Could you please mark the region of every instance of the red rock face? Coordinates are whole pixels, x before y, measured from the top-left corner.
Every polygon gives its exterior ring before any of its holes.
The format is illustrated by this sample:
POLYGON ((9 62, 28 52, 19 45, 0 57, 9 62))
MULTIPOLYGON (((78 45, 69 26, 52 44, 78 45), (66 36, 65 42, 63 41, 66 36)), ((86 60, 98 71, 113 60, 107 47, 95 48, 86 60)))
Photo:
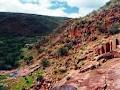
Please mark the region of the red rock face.
MULTIPOLYGON (((116 51, 119 47, 119 43, 120 45, 119 41, 120 43, 119 34, 117 38, 116 36, 116 39, 110 39, 112 40, 102 45, 96 47, 95 52, 97 55, 101 55, 107 53, 107 52, 111 52, 115 51, 118 52, 116 51)), ((115 54, 114 53, 114 55, 115 55, 115 54)))
MULTIPOLYGON (((112 60, 107 62, 103 64, 104 65, 100 67, 100 68, 85 72, 86 73, 80 73, 77 71, 71 71, 71 73, 67 76, 71 77, 71 79, 67 81, 65 81, 65 84, 70 85, 77 88, 77 90, 120 90, 120 63, 119 59, 114 59, 112 60)), ((64 89, 57 89, 60 90, 66 90, 64 89)), ((62 82, 58 82, 61 83, 63 83, 63 79, 62 82)), ((70 89, 65 89, 68 90, 70 89)), ((56 88, 55 90, 57 90, 56 88)))
POLYGON ((116 7, 112 7, 106 10, 102 10, 98 13, 94 14, 90 16, 87 16, 90 18, 83 20, 78 20, 81 22, 76 23, 76 20, 65 28, 69 31, 69 34, 71 38, 74 37, 78 37, 82 38, 84 37, 85 39, 86 35, 84 35, 85 33, 88 34, 88 39, 87 37, 88 41, 90 37, 96 34, 96 31, 99 31, 103 33, 108 33, 109 28, 115 23, 120 23, 120 13, 119 15, 120 11, 120 6, 114 6, 116 7), (91 34, 93 35, 90 35, 91 34))
POLYGON ((110 52, 111 51, 110 46, 111 48, 110 43, 106 43, 105 47, 106 45, 106 52, 110 52))
POLYGON ((119 39, 116 39, 116 45, 119 45, 120 43, 119 39))
POLYGON ((101 54, 104 54, 105 53, 105 49, 103 45, 101 48, 101 54))

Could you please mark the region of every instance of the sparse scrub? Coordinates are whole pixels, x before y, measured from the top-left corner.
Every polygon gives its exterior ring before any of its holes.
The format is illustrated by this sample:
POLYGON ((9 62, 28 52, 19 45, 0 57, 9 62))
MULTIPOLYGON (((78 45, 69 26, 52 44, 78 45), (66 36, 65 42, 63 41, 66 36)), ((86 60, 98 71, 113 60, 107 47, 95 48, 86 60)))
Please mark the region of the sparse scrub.
POLYGON ((44 58, 41 63, 42 66, 45 67, 51 66, 50 65, 50 63, 48 59, 46 58, 44 58))
POLYGON ((6 88, 4 84, 0 84, 0 90, 6 90, 6 88))
POLYGON ((63 46, 66 47, 70 50, 72 48, 73 44, 70 42, 68 43, 67 43, 63 46))
MULTIPOLYGON (((17 82, 11 82, 11 87, 12 85, 11 90, 22 90, 23 89, 28 90, 28 87, 29 89, 32 85, 33 87, 34 81, 35 83, 38 77, 40 80, 39 76, 43 77, 43 72, 44 74, 43 70, 40 69, 36 71, 30 75, 23 77, 19 77, 17 80, 17 82)), ((7 90, 5 89, 4 89, 2 90, 7 90)), ((0 88, 0 90, 1 90, 1 89, 0 88)))
POLYGON ((34 47, 33 46, 32 44, 25 44, 27 45, 23 46, 29 50, 30 50, 34 47))
POLYGON ((42 81, 43 80, 43 76, 42 75, 38 75, 36 81, 42 81))
POLYGON ((68 47, 61 47, 60 49, 59 47, 58 54, 60 56, 67 56, 68 55, 68 51, 69 51, 68 47))
POLYGON ((70 43, 65 43, 64 46, 60 47, 57 52, 58 56, 67 56, 70 49, 72 49, 74 43, 72 42, 68 42, 70 43))
POLYGON ((85 64, 82 60, 80 63, 81 66, 85 64))
POLYGON ((41 53, 46 50, 45 49, 44 47, 40 47, 38 50, 38 53, 41 53))
POLYGON ((111 25, 113 26, 109 29, 109 33, 113 35, 119 33, 120 33, 120 24, 114 24, 116 25, 111 25))
POLYGON ((24 59, 24 55, 20 55, 20 59, 24 59))
POLYGON ((33 57, 34 56, 26 56, 28 57, 24 57, 25 62, 28 64, 32 63, 33 57))
POLYGON ((106 30, 104 25, 103 22, 99 21, 96 23, 96 26, 99 32, 102 33, 108 33, 108 31, 106 30))
POLYGON ((31 46, 29 46, 28 49, 30 50, 34 47, 31 46))
POLYGON ((0 75, 0 81, 8 78, 10 76, 8 75, 0 75))
POLYGON ((54 70, 54 73, 57 74, 62 74, 67 72, 67 71, 66 67, 61 67, 59 68, 54 70))

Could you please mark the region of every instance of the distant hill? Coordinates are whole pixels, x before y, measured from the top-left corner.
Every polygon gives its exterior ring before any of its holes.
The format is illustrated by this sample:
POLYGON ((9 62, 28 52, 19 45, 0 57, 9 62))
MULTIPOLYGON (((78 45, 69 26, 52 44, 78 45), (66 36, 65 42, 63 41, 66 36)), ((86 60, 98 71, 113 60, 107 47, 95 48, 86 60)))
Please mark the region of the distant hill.
POLYGON ((41 39, 41 36, 45 35, 46 36, 54 31, 57 27, 58 26, 62 23, 69 18, 59 17, 55 17, 47 16, 28 14, 16 13, 0 12, 0 70, 7 69, 11 69, 17 67, 19 63, 18 63, 22 58, 23 60, 22 49, 26 46, 24 45, 34 43, 41 39))
POLYGON ((46 16, 38 15, 28 14, 16 13, 0 12, 0 35, 14 35, 29 36, 44 35, 44 34, 52 32, 56 27, 67 19, 68 18, 60 17, 54 17, 46 16))

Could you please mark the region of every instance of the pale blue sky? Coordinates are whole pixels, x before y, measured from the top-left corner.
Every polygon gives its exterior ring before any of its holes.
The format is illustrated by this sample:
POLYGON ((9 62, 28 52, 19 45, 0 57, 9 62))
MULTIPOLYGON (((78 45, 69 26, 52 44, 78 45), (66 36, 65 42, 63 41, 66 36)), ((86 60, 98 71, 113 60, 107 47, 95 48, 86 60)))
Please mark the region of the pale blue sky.
POLYGON ((54 16, 71 17, 77 17, 84 16, 93 11, 94 10, 96 10, 102 6, 106 4, 105 3, 109 1, 110 0, 10 0, 12 1, 8 0, 0 0, 0 12, 12 12, 27 13, 36 14, 45 15, 54 16))

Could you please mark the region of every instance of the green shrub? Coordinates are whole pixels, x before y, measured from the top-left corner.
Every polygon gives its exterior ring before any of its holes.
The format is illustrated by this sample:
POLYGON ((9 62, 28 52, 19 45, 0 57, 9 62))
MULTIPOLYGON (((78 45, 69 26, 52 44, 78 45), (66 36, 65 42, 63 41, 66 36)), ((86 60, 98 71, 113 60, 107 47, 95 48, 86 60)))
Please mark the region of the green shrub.
POLYGON ((58 55, 62 56, 66 56, 67 55, 69 50, 68 47, 61 47, 60 49, 59 47, 58 54, 58 55))
POLYGON ((33 58, 33 56, 29 56, 28 59, 29 60, 31 61, 33 58))
POLYGON ((119 24, 116 24, 112 25, 113 26, 109 29, 109 33, 113 35, 119 33, 120 33, 120 29, 119 31, 120 25, 119 24))
POLYGON ((0 81, 6 79, 7 79, 8 75, 0 75, 0 81))
POLYGON ((48 67, 50 64, 49 60, 45 58, 46 59, 43 59, 41 63, 43 67, 48 67))
POLYGON ((22 55, 20 55, 20 59, 24 59, 24 56, 22 55))
POLYGON ((33 57, 34 56, 26 56, 28 57, 24 57, 24 59, 28 65, 29 64, 32 63, 33 57))
POLYGON ((6 87, 2 84, 0 84, 0 90, 6 90, 6 87))
POLYGON ((43 80, 43 76, 42 75, 38 75, 36 80, 38 81, 42 81, 43 80))
POLYGON ((109 6, 110 6, 111 2, 110 1, 106 3, 106 7, 109 6))
POLYGON ((28 48, 30 51, 33 47, 34 46, 29 46, 28 48))

